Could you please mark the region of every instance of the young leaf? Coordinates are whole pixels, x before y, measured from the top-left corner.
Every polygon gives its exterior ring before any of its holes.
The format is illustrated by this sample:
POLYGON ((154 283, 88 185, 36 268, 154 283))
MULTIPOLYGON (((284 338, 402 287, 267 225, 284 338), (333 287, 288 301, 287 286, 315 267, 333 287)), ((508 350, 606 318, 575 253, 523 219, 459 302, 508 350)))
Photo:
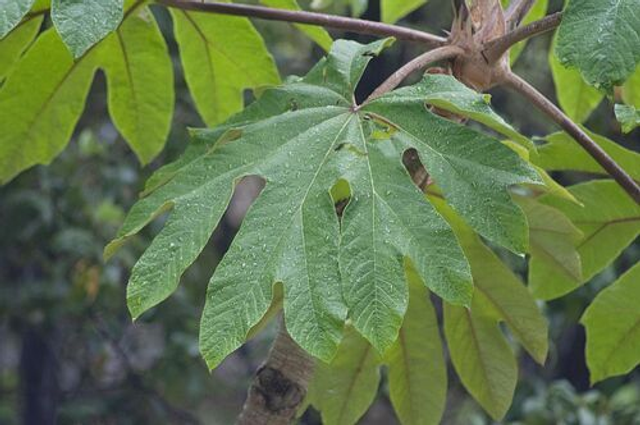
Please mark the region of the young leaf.
POLYGON ((635 107, 621 104, 615 104, 615 112, 617 120, 621 123, 623 133, 628 133, 632 131, 640 125, 640 109, 636 109, 635 107))
POLYGON ((401 1, 395 0, 381 0, 381 6, 382 21, 388 23, 394 23, 415 10, 427 2, 427 0, 405 0, 401 1))
MULTIPOLYGON (((326 51, 329 51, 333 40, 326 30, 321 27, 308 25, 295 24, 296 28, 303 32, 313 40, 326 51)), ((297 0, 259 0, 268 7, 281 8, 295 10, 300 10, 297 0)))
POLYGON ((554 54, 555 46, 558 43, 555 37, 549 55, 549 61, 558 101, 563 111, 572 119, 578 123, 584 123, 604 98, 604 93, 588 84, 577 69, 564 67, 554 54))
POLYGON ((544 298, 544 292, 549 281, 553 280, 555 276, 562 276, 578 285, 582 282, 582 264, 577 248, 583 237, 582 232, 559 210, 533 200, 523 198, 518 201, 527 215, 530 230, 531 256, 529 264, 529 287, 535 296, 544 298))
POLYGON ((428 294, 415 269, 407 267, 407 278, 409 286, 409 306, 397 339, 385 355, 385 362, 388 366, 390 397, 395 411, 403 425, 418 425, 439 424, 445 407, 447 384, 446 366, 443 356, 442 347, 436 315, 428 294))
POLYGON ((445 196, 486 235, 526 235, 526 222, 518 223, 519 210, 506 193, 507 185, 537 181, 536 173, 499 141, 433 115, 424 106, 424 100, 394 92, 362 107, 353 105, 353 92, 370 58, 388 43, 384 40, 367 46, 345 41, 336 42, 330 54, 305 77, 266 91, 255 103, 219 129, 197 132, 199 140, 181 161, 160 171, 129 215, 116 241, 106 250, 108 254, 160 213, 173 210, 164 228, 133 269, 128 291, 129 307, 135 317, 172 294, 182 273, 196 258, 224 212, 236 182, 245 175, 261 175, 268 184, 250 210, 240 230, 212 278, 202 319, 201 350, 212 368, 243 342, 248 330, 261 318, 271 302, 274 282, 284 283, 284 307, 287 327, 294 340, 312 354, 327 361, 335 354, 348 308, 353 325, 382 353, 395 341, 407 304, 403 258, 410 257, 428 288, 451 303, 469 305, 472 288, 467 262, 450 228, 412 182, 400 160, 405 149, 417 149, 434 178, 443 187, 445 196), (349 184, 351 196, 340 226, 329 190, 341 179, 349 184), (479 219, 487 208, 494 214, 490 220, 479 219))
POLYGON ((11 74, 0 89, 0 122, 11 123, 0 134, 0 182, 4 183, 21 171, 35 164, 47 164, 62 150, 69 140, 81 113, 97 66, 92 54, 74 61, 55 30, 49 30, 42 34, 15 67, 11 74))
POLYGON ((147 163, 162 149, 169 133, 174 105, 174 84, 172 63, 165 43, 161 33, 149 11, 143 8, 142 12, 137 12, 128 17, 119 28, 100 45, 100 65, 104 68, 107 79, 109 99, 109 112, 116 127, 135 152, 142 163, 147 163))
POLYGON ((578 68, 589 84, 609 90, 615 85, 621 85, 634 71, 640 59, 640 0, 571 0, 565 10, 558 33, 557 54, 563 65, 578 68))
POLYGON ((2 39, 19 24, 22 19, 29 11, 35 0, 21 0, 17 1, 9 0, 0 0, 0 39, 2 39))
POLYGON ((25 19, 0 41, 0 58, 3 58, 0 62, 0 83, 7 76, 13 66, 23 53, 33 41, 38 33, 43 20, 43 15, 35 15, 25 19))
POLYGON ((338 425, 352 425, 356 423, 373 402, 377 394, 380 380, 380 371, 381 359, 374 348, 352 328, 347 328, 346 332, 335 357, 330 364, 318 363, 310 389, 310 401, 321 412, 323 423, 338 425))
MULTIPOLYGON (((566 133, 558 132, 544 138, 545 144, 538 148, 536 152, 531 152, 531 159, 533 163, 549 171, 569 170, 593 173, 604 175, 609 175, 589 154, 566 133)), ((592 139, 635 179, 640 181, 640 154, 625 148, 610 140, 594 133, 588 132, 592 139)))
POLYGON ((573 186, 569 190, 583 203, 583 207, 554 198, 546 197, 540 198, 544 203, 559 210, 569 218, 584 235, 584 239, 579 243, 578 248, 582 263, 582 280, 577 283, 565 273, 548 273, 546 280, 536 287, 536 296, 543 299, 553 299, 570 292, 589 280, 609 265, 640 233, 640 211, 636 205, 615 182, 607 180, 599 180, 573 186))
POLYGON ((629 373, 636 366, 640 363, 640 310, 637 303, 640 298, 640 264, 637 264, 615 282, 601 292, 587 309, 580 322, 585 326, 587 335, 586 356, 588 366, 590 371, 592 384, 613 376, 629 373))
POLYGON ((483 315, 480 308, 473 306, 471 310, 444 303, 444 328, 451 359, 457 373, 465 387, 479 403, 496 421, 503 418, 511 404, 517 380, 517 364, 512 351, 493 318, 483 315))
POLYGON ((90 48, 104 38, 118 27, 123 17, 123 0, 51 0, 51 17, 55 27, 75 58, 79 58, 90 48))
POLYGON ((179 46, 181 59, 186 81, 197 108, 206 125, 218 124, 241 109, 243 105, 243 91, 248 88, 254 88, 279 83, 279 76, 273 60, 267 51, 262 39, 250 22, 246 18, 230 17, 175 9, 171 9, 176 40, 179 46))

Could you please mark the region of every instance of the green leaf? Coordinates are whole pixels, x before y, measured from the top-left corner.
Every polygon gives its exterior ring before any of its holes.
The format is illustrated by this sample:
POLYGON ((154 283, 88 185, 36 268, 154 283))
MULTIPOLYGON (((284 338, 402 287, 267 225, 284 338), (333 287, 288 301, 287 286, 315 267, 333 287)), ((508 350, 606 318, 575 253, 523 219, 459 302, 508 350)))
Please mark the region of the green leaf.
POLYGON ((596 87, 609 90, 615 85, 621 85, 635 70, 640 58, 640 0, 571 0, 565 10, 562 22, 558 31, 558 42, 556 52, 563 65, 577 67, 588 82, 596 87))
POLYGON ((479 403, 496 421, 503 418, 511 404, 518 376, 517 364, 512 351, 493 318, 483 315, 480 308, 473 306, 471 310, 444 303, 444 329, 453 365, 464 386, 479 403))
POLYGON ((414 268, 408 268, 407 275, 409 286, 409 306, 397 339, 385 355, 385 362, 388 366, 390 397, 395 411, 403 425, 418 425, 439 424, 445 407, 447 386, 446 364, 444 360, 437 318, 428 293, 414 268))
POLYGON ((582 123, 587 120, 590 115, 596 108, 604 98, 604 93, 593 87, 588 84, 577 69, 573 68, 567 68, 561 64, 553 52, 557 43, 557 38, 555 38, 549 56, 549 61, 558 101, 563 111, 575 122, 582 123))
POLYGON ((578 246, 578 250, 582 263, 582 278, 580 282, 576 283, 575 279, 569 278, 566 273, 547 273, 546 280, 537 285, 535 291, 537 297, 544 299, 553 299, 570 292, 589 280, 608 266, 631 243, 640 235, 640 211, 634 201, 614 181, 604 180, 599 180, 573 186, 569 190, 585 205, 583 207, 554 198, 546 197, 540 198, 544 203, 559 210, 569 218, 585 236, 578 246))
POLYGON ((330 364, 318 363, 310 389, 310 395, 311 403, 321 412, 323 423, 335 425, 351 425, 356 423, 373 402, 377 394, 380 380, 379 368, 381 364, 381 359, 374 348, 352 328, 347 328, 343 339, 335 357, 330 364))
POLYGON ((577 247, 583 239, 583 233, 559 210, 529 199, 522 198, 518 201, 523 208, 528 219, 530 231, 531 255, 529 266, 529 287, 535 296, 544 298, 545 289, 550 281, 556 276, 564 276, 567 280, 579 285, 582 281, 582 266, 577 247))
POLYGON ((267 51, 262 39, 248 19, 171 9, 176 40, 179 46, 181 59, 186 81, 197 108, 204 122, 209 125, 218 124, 241 109, 243 105, 243 93, 245 89, 277 84, 280 78, 272 58, 267 51))
POLYGON ((497 322, 504 322, 509 328, 515 337, 538 363, 544 364, 548 350, 548 327, 544 317, 538 308, 533 298, 519 278, 485 245, 471 228, 440 199, 432 195, 430 199, 452 226, 470 264, 475 288, 472 309, 480 309, 482 315, 497 322))
POLYGON ((135 152, 142 163, 147 163, 160 152, 169 133, 174 108, 174 84, 172 63, 165 43, 161 33, 149 11, 144 9, 130 15, 117 30, 100 45, 100 64, 104 69, 107 77, 110 115, 116 127, 135 152))
POLYGON ((11 123, 0 134, 0 182, 6 182, 23 170, 35 164, 48 164, 67 144, 83 109, 96 67, 95 61, 91 55, 74 61, 55 30, 48 30, 40 36, 22 59, 18 62, 0 90, 0 122, 11 123))
MULTIPOLYGON (((326 51, 329 51, 333 40, 326 30, 318 26, 295 24, 296 28, 297 28, 308 36, 326 51)), ((300 10, 297 0, 259 0, 264 4, 270 7, 294 10, 300 10)))
POLYGON ((381 4, 381 9, 382 21, 388 23, 394 23, 423 5, 427 3, 427 0, 405 0, 401 1, 395 0, 380 0, 381 4))
POLYGON ((268 184, 249 211, 233 243, 211 279, 202 321, 201 350, 212 368, 243 342, 249 329, 262 317, 273 297, 273 284, 283 282, 285 296, 284 306, 287 329, 299 345, 320 359, 330 360, 337 349, 347 311, 354 327, 382 353, 395 341, 408 303, 403 258, 411 259, 424 282, 435 293, 452 303, 468 305, 473 291, 467 262, 450 228, 413 183, 402 163, 403 151, 416 148, 434 178, 443 188, 445 197, 487 235, 526 235, 526 222, 517 222, 520 211, 507 195, 507 185, 537 181, 535 172, 499 141, 431 114, 424 106, 424 99, 412 97, 405 88, 359 108, 353 105, 353 92, 369 60, 389 43, 385 40, 367 46, 345 41, 336 42, 328 58, 321 61, 304 79, 292 79, 282 87, 266 90, 256 102, 218 129, 195 132, 196 139, 182 160, 164 168, 148 184, 143 198, 134 206, 116 240, 106 250, 106 256, 161 213, 172 210, 166 225, 133 269, 128 289, 129 308, 135 318, 167 297, 177 288, 179 277, 199 254, 224 212, 236 182, 246 175, 261 175, 268 184), (340 180, 347 183, 351 197, 339 224, 330 191, 340 180), (491 219, 479 219, 490 209, 491 219))
POLYGON ((0 39, 2 39, 19 24, 22 19, 29 11, 35 0, 0 0, 0 39))
POLYGON ((117 28, 123 17, 123 0, 52 0, 51 7, 51 17, 54 25, 63 40, 75 58, 82 56, 87 50, 100 41, 117 28))
POLYGON ((623 133, 628 133, 632 131, 640 125, 640 109, 636 109, 635 107, 621 104, 615 104, 615 112, 617 120, 621 123, 623 133))
POLYGON ((626 104, 640 108, 640 66, 638 66, 635 72, 627 81, 622 88, 622 98, 626 104))
POLYGON ((586 352, 586 357, 592 384, 607 378, 628 373, 640 363, 640 310, 637 303, 640 298, 640 264, 637 264, 615 282, 601 292, 587 309, 580 322, 585 326, 587 335, 586 352))
MULTIPOLYGON (((575 140, 565 133, 559 132, 549 135, 543 140, 547 143, 537 149, 537 153, 531 152, 531 159, 533 163, 549 171, 569 170, 593 173, 608 176, 608 174, 575 140)), ((594 133, 588 132, 592 139, 635 179, 640 181, 640 154, 625 148, 610 140, 594 133)))
POLYGON ((3 59, 0 62, 0 83, 7 76, 12 68, 23 53, 30 45, 36 37, 42 24, 43 19, 43 15, 35 15, 24 20, 3 38, 0 42, 0 57, 3 59))

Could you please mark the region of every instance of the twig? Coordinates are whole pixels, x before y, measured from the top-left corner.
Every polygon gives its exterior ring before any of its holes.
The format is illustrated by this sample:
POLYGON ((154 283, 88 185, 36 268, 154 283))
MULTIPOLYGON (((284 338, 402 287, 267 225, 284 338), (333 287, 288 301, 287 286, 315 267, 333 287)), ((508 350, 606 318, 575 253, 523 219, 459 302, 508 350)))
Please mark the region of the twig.
POLYGON ((394 89, 413 72, 424 68, 430 64, 439 61, 455 57, 464 53, 463 48, 453 45, 446 45, 427 52, 417 57, 400 68, 396 71, 378 87, 373 92, 365 101, 363 105, 388 92, 394 89))
POLYGON ((513 73, 508 73, 505 77, 504 84, 525 97, 540 110, 563 128, 568 133, 601 165, 636 202, 640 206, 640 186, 598 145, 576 124, 568 117, 554 104, 539 92, 525 80, 513 73))
POLYGON ((312 12, 290 10, 243 4, 210 2, 206 3, 195 0, 155 0, 160 4, 170 7, 179 9, 264 19, 313 25, 329 28, 345 30, 361 34, 387 37, 392 36, 398 39, 419 42, 435 47, 447 44, 447 39, 425 32, 404 27, 365 20, 312 12))
POLYGON ((535 2, 535 0, 512 0, 508 8, 505 13, 507 28, 512 29, 517 27, 527 14, 535 2))
POLYGON ((531 37, 554 29, 560 25, 562 18, 562 12, 558 12, 547 16, 539 20, 518 28, 501 37, 495 39, 487 43, 483 52, 486 59, 491 63, 496 61, 501 58, 504 53, 513 45, 521 41, 531 37))

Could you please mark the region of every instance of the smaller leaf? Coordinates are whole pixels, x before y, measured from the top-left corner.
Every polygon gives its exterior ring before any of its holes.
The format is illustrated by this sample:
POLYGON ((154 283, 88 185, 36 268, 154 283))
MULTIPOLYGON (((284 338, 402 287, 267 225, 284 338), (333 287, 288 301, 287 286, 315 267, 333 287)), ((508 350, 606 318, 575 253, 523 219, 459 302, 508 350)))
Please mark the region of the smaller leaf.
POLYGON ((0 82, 6 77, 17 61, 37 36, 43 20, 43 15, 35 15, 25 19, 0 41, 0 58, 3 58, 0 62, 0 82))
POLYGON ((640 299, 640 264, 637 264, 623 275, 614 283, 599 293, 582 317, 581 322, 585 327, 587 336, 586 351, 586 357, 591 376, 591 383, 593 384, 607 378, 628 373, 640 363, 640 308, 638 308, 638 299, 640 299))
POLYGON ((347 328, 335 358, 330 364, 318 363, 310 389, 310 401, 321 412, 323 423, 335 425, 351 425, 356 423, 364 414, 376 397, 380 380, 379 368, 381 364, 381 359, 374 348, 352 328, 347 328))
POLYGON ((19 24, 22 19, 29 11, 35 0, 0 0, 0 39, 2 39, 19 24))
POLYGON ((620 104, 615 104, 615 112, 617 120, 621 123, 623 133, 628 133, 632 131, 636 128, 640 126, 640 109, 637 109, 633 106, 624 105, 620 104))
POLYGON ((396 0, 380 0, 381 6, 382 21, 388 23, 394 23, 426 3, 428 0, 404 0, 400 1, 396 0))
POLYGON ((51 17, 54 24, 61 37, 75 58, 82 56, 87 50, 100 41, 117 28, 123 17, 123 0, 52 0, 51 9, 51 17))

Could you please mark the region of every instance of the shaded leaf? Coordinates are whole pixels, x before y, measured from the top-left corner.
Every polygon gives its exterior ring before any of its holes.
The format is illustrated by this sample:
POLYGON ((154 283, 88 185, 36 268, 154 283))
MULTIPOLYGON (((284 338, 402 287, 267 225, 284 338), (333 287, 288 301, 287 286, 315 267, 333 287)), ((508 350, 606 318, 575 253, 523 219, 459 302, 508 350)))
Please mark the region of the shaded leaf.
POLYGON ((628 271, 615 282, 601 292, 587 309, 580 322, 585 326, 587 335, 586 356, 592 384, 607 378, 628 373, 640 363, 640 310, 637 303, 640 298, 640 264, 636 264, 633 268, 628 271))
POLYGON ((640 0, 572 0, 567 4, 558 33, 558 40, 556 52, 561 62, 566 66, 577 67, 590 85, 609 90, 615 85, 621 85, 635 70, 640 58, 640 0))
MULTIPOLYGON (((313 40, 326 51, 329 51, 333 40, 326 30, 321 27, 309 25, 294 24, 296 28, 303 32, 313 40)), ((264 4, 271 7, 295 10, 301 10, 296 0, 259 0, 264 4)))
POLYGON ((108 86, 109 112, 116 127, 135 152, 143 164, 149 162, 162 148, 169 133, 174 105, 174 84, 172 63, 165 43, 161 33, 149 11, 143 8, 142 12, 137 12, 128 17, 119 28, 100 45, 100 64, 105 70, 108 86))
POLYGON ((7 34, 15 28, 29 11, 35 0, 0 0, 0 39, 4 38, 7 34))
POLYGON ((381 4, 380 7, 381 9, 382 21, 388 23, 394 23, 423 5, 428 1, 426 0, 405 0, 401 1, 395 0, 380 0, 381 4))
POLYGON ((104 38, 118 27, 123 17, 123 0, 52 0, 51 7, 51 17, 55 27, 75 58, 82 56, 87 50, 104 38))
POLYGON ((39 15, 35 15, 27 18, 0 40, 0 58, 3 58, 0 62, 0 82, 6 77, 17 61, 37 36, 43 20, 43 16, 39 15))
POLYGON ((243 108, 243 90, 279 83, 279 76, 273 60, 267 51, 262 39, 248 19, 171 9, 176 40, 179 46, 181 59, 186 81, 197 108, 204 122, 209 125, 217 124, 243 108))
POLYGON ((635 107, 621 104, 615 104, 615 112, 617 120, 621 123, 621 128, 624 133, 628 133, 632 131, 640 125, 640 109, 636 109, 635 107))
POLYGON ((640 66, 638 66, 635 72, 626 82, 622 88, 622 98, 626 104, 640 108, 640 66))

